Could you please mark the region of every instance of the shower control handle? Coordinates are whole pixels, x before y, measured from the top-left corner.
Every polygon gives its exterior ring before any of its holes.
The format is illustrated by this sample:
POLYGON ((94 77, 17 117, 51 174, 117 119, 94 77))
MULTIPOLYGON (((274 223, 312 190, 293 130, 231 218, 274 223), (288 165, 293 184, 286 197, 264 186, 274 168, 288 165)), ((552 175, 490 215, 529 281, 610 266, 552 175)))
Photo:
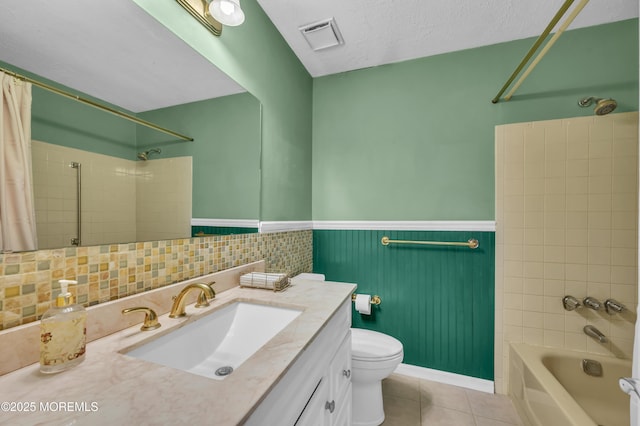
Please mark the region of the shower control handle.
POLYGON ((608 314, 612 315, 616 313, 620 313, 623 312, 626 308, 624 305, 617 301, 613 299, 607 299, 604 303, 605 309, 608 314))
POLYGON ((582 306, 579 300, 572 296, 568 295, 563 297, 562 302, 565 310, 570 311, 572 311, 582 306))
POLYGON ((597 311, 601 309, 602 305, 603 304, 596 299, 592 297, 587 297, 582 301, 585 306, 597 311))

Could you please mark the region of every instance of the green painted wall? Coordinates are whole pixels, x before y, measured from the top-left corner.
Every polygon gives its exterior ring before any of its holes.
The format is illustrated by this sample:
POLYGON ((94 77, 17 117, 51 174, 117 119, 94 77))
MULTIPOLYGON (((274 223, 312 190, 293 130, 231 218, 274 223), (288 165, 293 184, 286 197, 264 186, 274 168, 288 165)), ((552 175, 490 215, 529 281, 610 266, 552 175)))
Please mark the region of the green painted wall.
POLYGON ((494 220, 494 126, 506 123, 562 118, 592 114, 592 109, 580 109, 576 100, 586 96, 611 97, 619 101, 618 112, 638 110, 638 19, 566 32, 544 58, 511 100, 494 105, 490 102, 532 44, 533 38, 313 79, 313 220, 494 220))
MULTIPOLYGON (((128 121, 37 87, 32 87, 32 138, 36 140, 107 155, 123 158, 135 159, 136 151, 136 125, 128 121)), ((72 93, 89 100, 97 101, 103 104, 131 114, 132 113, 110 104, 28 72, 12 65, 0 61, 2 67, 72 93)))
POLYGON ((245 23, 238 27, 224 27, 222 37, 215 37, 193 19, 175 1, 133 0, 206 58, 253 94, 263 104, 261 220, 311 220, 311 177, 312 79, 255 0, 242 0, 242 7, 246 16, 245 23))
MULTIPOLYGON (((314 79, 313 108, 313 220, 494 220, 494 126, 499 124, 589 115, 593 110, 577 108, 577 100, 586 96, 613 97, 620 103, 617 112, 638 110, 638 20, 629 21, 566 32, 510 101, 495 105, 490 102, 534 41, 528 39, 314 79)), ((360 293, 380 294, 383 304, 369 317, 353 313, 353 325, 387 333, 399 339, 405 347, 405 363, 488 379, 493 379, 494 283, 494 233, 481 232, 452 232, 316 230, 314 234, 314 272, 324 273, 328 280, 356 282, 360 293), (457 241, 479 238, 481 250, 405 246, 382 247, 379 240, 385 234, 395 239, 457 241)))
POLYGON ((358 283, 357 293, 378 294, 382 300, 380 307, 374 307, 372 316, 361 315, 354 310, 352 326, 376 330, 395 337, 403 343, 405 356, 403 363, 493 380, 494 326, 494 232, 379 231, 315 230, 313 234, 314 272, 325 274, 327 280, 358 283), (393 239, 427 241, 465 241, 475 237, 479 242, 479 248, 474 250, 458 247, 438 247, 399 245, 384 246, 379 242, 384 235, 393 239))
MULTIPOLYGON (((261 106, 259 101, 249 93, 244 93, 137 114, 141 118, 194 138, 195 142, 184 142, 172 137, 39 88, 32 87, 32 137, 36 140, 107 155, 134 160, 138 152, 151 148, 162 148, 162 153, 152 158, 193 156, 193 172, 192 215, 197 218, 230 219, 259 219, 260 212, 261 106)), ((52 82, 3 62, 3 67, 78 95, 121 110, 136 115, 123 109, 69 88, 52 82)))
POLYGON ((161 155, 153 158, 184 156, 193 156, 193 182, 192 215, 196 218, 235 219, 258 219, 260 212, 260 191, 261 107, 257 99, 248 93, 244 93, 145 112, 138 115, 142 119, 157 123, 194 138, 193 142, 176 141, 175 138, 138 126, 138 146, 140 150, 158 147, 162 149, 161 155))

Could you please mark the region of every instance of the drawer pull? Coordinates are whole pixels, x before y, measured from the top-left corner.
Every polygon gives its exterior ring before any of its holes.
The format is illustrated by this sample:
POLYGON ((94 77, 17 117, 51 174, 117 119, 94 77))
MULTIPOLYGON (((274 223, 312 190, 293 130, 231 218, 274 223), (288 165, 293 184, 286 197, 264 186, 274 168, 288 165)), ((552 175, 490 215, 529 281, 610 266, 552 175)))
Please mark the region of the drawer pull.
POLYGON ((335 400, 333 400, 330 402, 327 401, 325 404, 325 409, 329 410, 330 413, 333 413, 335 409, 335 400))
POLYGON ((349 370, 343 370, 343 377, 344 375, 347 379, 350 378, 351 372, 350 368, 349 370))

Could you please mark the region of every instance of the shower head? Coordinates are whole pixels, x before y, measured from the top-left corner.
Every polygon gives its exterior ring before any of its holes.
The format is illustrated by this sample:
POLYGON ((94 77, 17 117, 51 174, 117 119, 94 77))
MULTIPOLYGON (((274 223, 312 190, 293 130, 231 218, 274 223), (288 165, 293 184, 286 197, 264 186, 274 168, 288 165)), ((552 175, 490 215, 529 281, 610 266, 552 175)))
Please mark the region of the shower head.
POLYGON ((587 107, 591 105, 595 100, 596 104, 594 111, 596 115, 604 115, 608 114, 612 112, 616 109, 617 105, 616 101, 612 99, 603 99, 592 97, 588 97, 582 99, 578 101, 579 107, 587 107))
POLYGON ((152 153, 161 153, 161 149, 159 148, 155 149, 153 149, 145 151, 146 152, 141 152, 137 154, 137 158, 142 161, 146 161, 148 160, 148 156, 152 153))

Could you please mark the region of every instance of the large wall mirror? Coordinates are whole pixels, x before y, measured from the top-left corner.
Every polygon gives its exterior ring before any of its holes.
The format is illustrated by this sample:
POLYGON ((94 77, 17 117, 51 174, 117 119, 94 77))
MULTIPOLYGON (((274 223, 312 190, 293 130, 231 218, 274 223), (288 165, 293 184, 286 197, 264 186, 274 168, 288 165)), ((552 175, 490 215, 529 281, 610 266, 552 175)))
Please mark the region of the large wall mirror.
POLYGON ((191 142, 151 129, 34 86, 32 106, 32 162, 39 249, 72 246, 80 235, 80 246, 190 237, 192 218, 257 221, 259 217, 260 189, 261 109, 259 101, 130 0, 113 0, 92 4, 90 10, 82 0, 62 0, 34 3, 21 0, 8 0, 0 3, 0 67, 127 112, 144 120, 194 138, 191 142))

